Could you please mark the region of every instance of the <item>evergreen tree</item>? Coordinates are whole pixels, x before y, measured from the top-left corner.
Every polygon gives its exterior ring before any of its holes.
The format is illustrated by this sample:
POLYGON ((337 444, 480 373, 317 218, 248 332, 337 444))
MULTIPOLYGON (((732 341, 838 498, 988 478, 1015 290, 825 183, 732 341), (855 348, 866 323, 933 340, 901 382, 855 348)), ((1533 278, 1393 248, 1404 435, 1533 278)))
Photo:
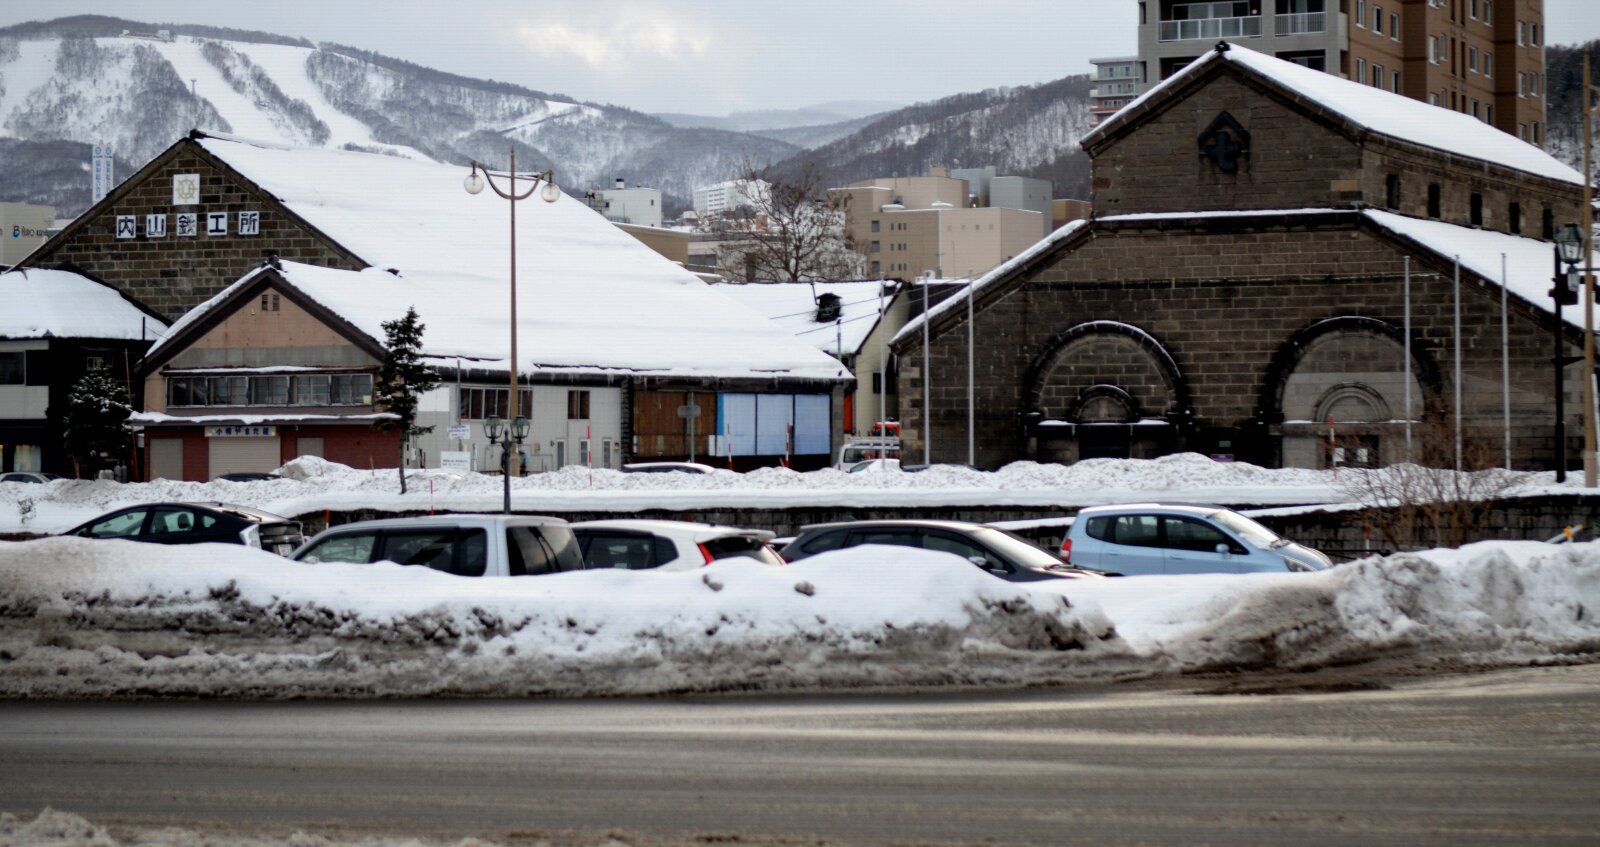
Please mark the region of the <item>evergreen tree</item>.
POLYGON ((414 307, 410 307, 402 318, 384 322, 382 326, 386 334, 385 358, 379 371, 375 386, 376 402, 397 418, 379 420, 374 427, 386 431, 398 430, 402 435, 399 466, 401 493, 406 491, 404 459, 406 445, 412 437, 431 431, 433 426, 420 427, 415 424, 419 397, 437 386, 437 376, 422 363, 421 341, 425 327, 420 321, 414 307))
POLYGON ((73 386, 67 398, 65 411, 61 420, 63 445, 74 464, 74 475, 81 479, 85 472, 114 466, 127 453, 128 435, 124 423, 132 411, 128 390, 106 370, 102 368, 88 371, 73 386))

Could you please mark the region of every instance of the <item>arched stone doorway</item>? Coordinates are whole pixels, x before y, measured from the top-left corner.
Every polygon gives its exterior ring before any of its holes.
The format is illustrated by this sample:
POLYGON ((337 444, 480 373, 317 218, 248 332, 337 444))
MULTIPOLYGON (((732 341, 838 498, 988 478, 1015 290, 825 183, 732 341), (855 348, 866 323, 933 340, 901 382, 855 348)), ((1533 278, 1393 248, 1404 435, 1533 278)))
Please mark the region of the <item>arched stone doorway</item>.
POLYGON ((1403 458, 1405 421, 1420 422, 1438 407, 1440 392, 1439 372, 1432 358, 1416 344, 1411 345, 1410 408, 1406 407, 1406 348, 1403 331, 1386 322, 1372 318, 1349 316, 1320 321, 1299 331, 1281 347, 1270 368, 1263 388, 1260 415, 1279 442, 1280 464, 1285 467, 1378 466, 1403 458))
POLYGON ((1180 428, 1191 416, 1188 391, 1174 358, 1152 335, 1137 327, 1114 321, 1091 321, 1070 328, 1054 336, 1031 364, 1024 382, 1023 410, 1025 455, 1039 462, 1072 462, 1087 458, 1144 458, 1170 453, 1181 437, 1180 428))

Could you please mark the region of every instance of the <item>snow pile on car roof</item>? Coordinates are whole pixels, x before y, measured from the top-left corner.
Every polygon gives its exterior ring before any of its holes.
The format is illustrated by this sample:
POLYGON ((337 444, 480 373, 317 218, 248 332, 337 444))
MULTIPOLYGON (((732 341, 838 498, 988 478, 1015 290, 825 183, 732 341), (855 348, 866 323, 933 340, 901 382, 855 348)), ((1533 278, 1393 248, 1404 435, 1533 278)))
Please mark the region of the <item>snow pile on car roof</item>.
POLYGON ((1059 580, 1022 586, 995 580, 954 555, 872 546, 821 555, 782 569, 731 559, 692 572, 589 571, 533 578, 470 579, 391 565, 304 565, 249 549, 212 545, 173 547, 62 538, 0 545, 0 697, 203 696, 207 697, 558 696, 957 685, 1020 686, 1222 669, 1259 668, 1307 669, 1384 658, 1430 663, 1515 664, 1555 660, 1600 651, 1600 544, 1559 546, 1513 541, 1361 561, 1319 573, 1059 580))

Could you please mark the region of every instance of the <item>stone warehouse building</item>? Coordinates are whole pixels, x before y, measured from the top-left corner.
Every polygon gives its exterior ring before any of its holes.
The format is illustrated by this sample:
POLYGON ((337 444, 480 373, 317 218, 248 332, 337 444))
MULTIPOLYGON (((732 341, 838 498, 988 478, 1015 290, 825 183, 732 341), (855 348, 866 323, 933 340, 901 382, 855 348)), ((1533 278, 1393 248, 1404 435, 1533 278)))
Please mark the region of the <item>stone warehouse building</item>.
MULTIPOLYGON (((1194 451, 1272 466, 1325 467, 1334 462, 1387 462, 1402 454, 1407 422, 1448 417, 1460 402, 1467 430, 1499 451, 1502 419, 1501 320, 1507 319, 1515 462, 1522 467, 1547 467, 1553 458, 1551 345, 1558 326, 1549 295, 1555 228, 1581 219, 1581 176, 1540 150, 1477 120, 1240 48, 1221 45, 1104 122, 1082 142, 1094 160, 1094 218, 1068 225, 975 283, 976 440, 981 464, 992 466, 1016 459, 1056 461, 1194 451)), ((935 461, 966 460, 968 337, 964 297, 931 313, 931 434, 935 461)), ((897 337, 907 454, 916 457, 930 435, 922 402, 921 323, 913 320, 897 337)), ((1569 355, 1581 344, 1578 309, 1567 308, 1559 327, 1569 355)), ((1579 432, 1580 374, 1568 368, 1569 433, 1579 432)))
POLYGON ((462 189, 468 168, 396 156, 275 145, 197 132, 173 145, 25 260, 26 267, 68 270, 97 279, 154 308, 174 323, 143 365, 144 411, 140 416, 155 474, 201 480, 229 471, 270 470, 296 455, 314 454, 361 467, 394 467, 401 445, 373 432, 373 376, 382 357, 383 325, 415 307, 424 325, 423 351, 442 386, 421 399, 419 422, 437 429, 414 443, 408 464, 437 467, 448 452, 453 462, 488 471, 499 467, 499 453, 485 438, 484 421, 509 415, 511 369, 518 373, 518 416, 531 419, 522 465, 537 472, 573 464, 615 467, 637 455, 656 455, 657 436, 683 432, 679 409, 701 405, 720 457, 746 467, 788 459, 797 466, 826 464, 840 436, 834 412, 852 378, 837 361, 765 320, 610 224, 576 197, 518 202, 517 362, 510 362, 508 203, 489 192, 473 195, 462 189))

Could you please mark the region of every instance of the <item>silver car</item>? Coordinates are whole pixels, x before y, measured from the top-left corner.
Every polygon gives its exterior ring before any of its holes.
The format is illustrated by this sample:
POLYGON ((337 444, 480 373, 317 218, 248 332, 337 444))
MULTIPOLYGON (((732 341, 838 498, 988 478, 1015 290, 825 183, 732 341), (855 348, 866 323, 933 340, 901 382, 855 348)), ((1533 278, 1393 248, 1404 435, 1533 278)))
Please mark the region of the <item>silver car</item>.
POLYGON ((1151 504, 1086 507, 1077 516, 1061 546, 1060 557, 1074 565, 1125 575, 1315 571, 1330 567, 1333 562, 1323 553, 1285 539, 1257 522, 1228 509, 1213 507, 1151 504))
POLYGON ((462 576, 513 576, 536 575, 584 569, 582 557, 568 522, 555 517, 463 514, 364 521, 333 527, 318 534, 289 556, 298 561, 366 564, 386 561, 404 565, 418 565, 462 576))

